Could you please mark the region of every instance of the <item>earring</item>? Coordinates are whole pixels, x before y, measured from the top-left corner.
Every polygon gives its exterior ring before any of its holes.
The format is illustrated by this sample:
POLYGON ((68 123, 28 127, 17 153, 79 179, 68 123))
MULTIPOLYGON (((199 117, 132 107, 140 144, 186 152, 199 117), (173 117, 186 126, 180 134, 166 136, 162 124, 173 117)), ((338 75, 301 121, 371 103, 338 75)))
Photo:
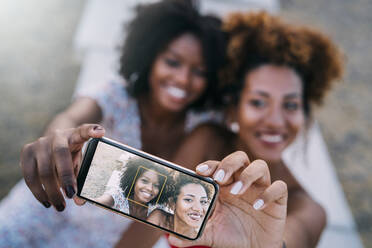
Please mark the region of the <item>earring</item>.
POLYGON ((137 72, 135 72, 131 74, 129 78, 129 82, 132 84, 133 84, 138 80, 139 76, 137 72))
POLYGON ((240 129, 239 123, 235 121, 236 122, 231 122, 229 126, 231 131, 234 133, 238 133, 240 129))

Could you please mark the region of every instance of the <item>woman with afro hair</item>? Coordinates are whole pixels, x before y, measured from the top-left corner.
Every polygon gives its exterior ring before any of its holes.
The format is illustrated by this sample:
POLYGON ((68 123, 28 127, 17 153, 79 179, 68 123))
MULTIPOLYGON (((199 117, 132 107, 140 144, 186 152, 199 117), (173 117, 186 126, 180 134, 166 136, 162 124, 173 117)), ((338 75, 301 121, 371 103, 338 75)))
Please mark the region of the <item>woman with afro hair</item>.
POLYGON ((208 125, 199 126, 188 138, 178 156, 181 162, 188 159, 187 167, 192 168, 201 161, 207 161, 195 168, 198 173, 205 176, 212 176, 221 185, 221 192, 228 190, 232 194, 239 195, 238 199, 232 199, 222 192, 221 196, 200 240, 193 242, 184 241, 174 237, 170 239, 172 244, 182 247, 193 245, 204 245, 216 247, 279 247, 315 247, 326 224, 326 214, 323 208, 310 197, 292 175, 282 160, 282 153, 295 139, 297 135, 311 123, 313 106, 322 104, 324 98, 334 82, 343 76, 343 56, 333 42, 319 31, 306 27, 289 24, 274 16, 261 12, 259 13, 235 13, 230 15, 224 23, 224 29, 230 36, 227 50, 228 64, 221 74, 223 84, 217 100, 224 101, 227 109, 232 110, 236 123, 234 133, 220 126, 208 125), (236 173, 236 167, 247 168, 240 174, 236 173), (220 216, 231 216, 224 219, 220 216))

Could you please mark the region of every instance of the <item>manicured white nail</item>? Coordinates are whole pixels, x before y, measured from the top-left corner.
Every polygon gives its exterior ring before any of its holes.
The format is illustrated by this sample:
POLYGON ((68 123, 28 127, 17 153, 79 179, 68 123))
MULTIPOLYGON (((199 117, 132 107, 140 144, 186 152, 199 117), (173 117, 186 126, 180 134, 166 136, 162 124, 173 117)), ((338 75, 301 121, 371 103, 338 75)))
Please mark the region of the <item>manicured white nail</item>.
POLYGON ((258 201, 257 199, 253 205, 253 207, 255 210, 259 210, 264 204, 264 201, 262 199, 258 199, 258 201))
POLYGON ((230 192, 231 194, 235 195, 239 193, 243 185, 241 181, 239 181, 235 183, 230 192))
POLYGON ((221 169, 215 174, 214 179, 215 180, 221 182, 223 181, 225 174, 225 172, 221 169))
POLYGON ((201 164, 197 166, 196 170, 200 172, 204 172, 208 170, 209 168, 210 167, 206 164, 201 164))

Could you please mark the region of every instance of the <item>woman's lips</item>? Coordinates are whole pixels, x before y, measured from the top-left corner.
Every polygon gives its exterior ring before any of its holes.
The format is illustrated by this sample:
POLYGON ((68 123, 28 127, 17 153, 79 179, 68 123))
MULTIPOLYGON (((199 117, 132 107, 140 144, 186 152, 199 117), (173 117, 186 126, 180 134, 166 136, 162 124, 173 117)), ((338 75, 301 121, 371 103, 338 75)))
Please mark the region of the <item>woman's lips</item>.
POLYGON ((185 90, 178 87, 172 86, 167 86, 165 89, 168 94, 174 98, 178 100, 182 100, 186 98, 187 96, 187 92, 185 90))
POLYGON ((255 135, 256 138, 264 144, 267 145, 272 146, 276 146, 284 143, 286 139, 286 135, 282 133, 275 132, 257 132, 255 135))
POLYGON ((259 137, 262 141, 270 143, 279 143, 283 141, 284 139, 283 135, 277 134, 273 135, 269 134, 261 134, 259 137))
POLYGON ((150 193, 149 192, 140 190, 140 192, 145 199, 148 199, 152 197, 153 195, 150 193))
POLYGON ((204 216, 198 213, 192 212, 194 213, 191 213, 187 214, 190 219, 194 221, 200 221, 202 218, 204 216))

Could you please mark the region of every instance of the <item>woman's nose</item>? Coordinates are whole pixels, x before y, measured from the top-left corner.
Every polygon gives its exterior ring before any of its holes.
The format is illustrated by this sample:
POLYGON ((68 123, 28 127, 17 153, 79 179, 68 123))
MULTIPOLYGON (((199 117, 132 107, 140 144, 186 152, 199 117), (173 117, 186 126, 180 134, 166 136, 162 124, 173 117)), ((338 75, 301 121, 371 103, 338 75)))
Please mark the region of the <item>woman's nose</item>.
POLYGON ((193 205, 192 206, 192 210, 199 212, 202 212, 203 209, 201 203, 200 203, 196 201, 195 201, 193 205))
POLYGON ((272 108, 268 113, 266 117, 266 122, 269 126, 274 127, 280 127, 284 126, 285 122, 285 118, 281 110, 277 108, 272 108))
POLYGON ((177 85, 185 87, 189 84, 190 78, 190 69, 186 67, 183 67, 178 70, 176 74, 176 79, 177 85))

